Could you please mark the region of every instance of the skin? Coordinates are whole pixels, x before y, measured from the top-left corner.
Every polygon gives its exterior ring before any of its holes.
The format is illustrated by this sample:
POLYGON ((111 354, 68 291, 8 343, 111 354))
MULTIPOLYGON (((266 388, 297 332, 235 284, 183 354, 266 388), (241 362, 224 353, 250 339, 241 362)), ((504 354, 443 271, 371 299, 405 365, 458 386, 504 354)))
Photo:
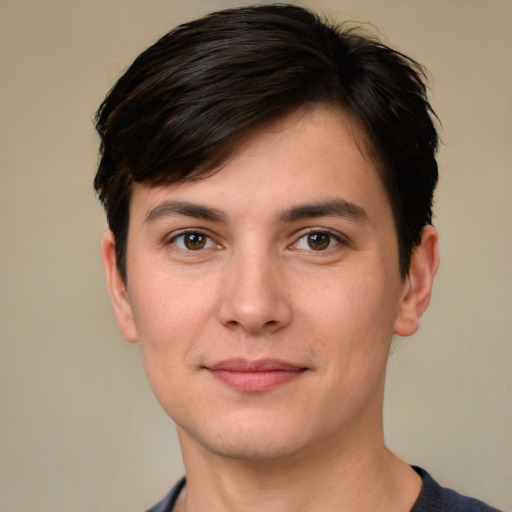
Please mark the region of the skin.
POLYGON ((382 407, 386 363, 393 334, 412 335, 429 301, 433 279, 438 265, 436 230, 426 226, 405 280, 400 276, 396 232, 390 204, 371 160, 361 153, 354 139, 358 128, 339 110, 318 107, 298 111, 258 131, 220 171, 202 181, 155 187, 135 184, 131 202, 127 254, 127 283, 122 282, 115 263, 115 242, 110 232, 105 233, 102 249, 107 279, 119 327, 128 341, 139 342, 148 379, 161 406, 177 424, 187 475, 187 491, 181 495, 178 509, 198 512, 215 510, 316 511, 410 510, 422 486, 415 472, 385 448, 382 431, 382 407), (220 362, 233 359, 256 362, 266 359, 283 361, 300 369, 290 378, 264 389, 256 378, 255 389, 228 384, 212 369, 220 362))

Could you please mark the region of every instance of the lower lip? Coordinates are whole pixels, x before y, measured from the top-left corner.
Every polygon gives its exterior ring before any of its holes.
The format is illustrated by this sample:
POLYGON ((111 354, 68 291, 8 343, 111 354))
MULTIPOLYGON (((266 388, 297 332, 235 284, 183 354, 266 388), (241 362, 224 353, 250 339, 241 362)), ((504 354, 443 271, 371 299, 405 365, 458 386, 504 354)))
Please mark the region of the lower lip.
POLYGON ((242 371, 220 370, 210 370, 214 377, 233 388, 240 391, 249 392, 259 392, 271 390, 300 376, 304 371, 300 369, 295 370, 281 370, 259 371, 242 371))

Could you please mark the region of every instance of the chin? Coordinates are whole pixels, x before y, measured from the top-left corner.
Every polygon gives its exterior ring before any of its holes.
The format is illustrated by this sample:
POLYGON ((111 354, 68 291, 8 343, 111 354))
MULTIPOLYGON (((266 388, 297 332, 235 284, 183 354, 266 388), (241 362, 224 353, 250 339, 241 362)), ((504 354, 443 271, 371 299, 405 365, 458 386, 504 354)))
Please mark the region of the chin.
POLYGON ((255 462, 261 461, 284 460, 292 458, 302 452, 308 444, 304 429, 273 418, 261 417, 249 419, 250 418, 226 419, 223 424, 216 423, 215 428, 211 428, 196 435, 192 430, 188 429, 184 435, 180 435, 180 440, 185 443, 192 438, 210 452, 222 457, 255 462))
POLYGON ((282 461, 296 457, 302 451, 300 444, 298 446, 288 440, 274 439, 252 435, 254 436, 245 436, 242 440, 241 438, 229 440, 229 442, 219 443, 210 447, 210 450, 220 456, 226 458, 250 462, 261 462, 282 461))

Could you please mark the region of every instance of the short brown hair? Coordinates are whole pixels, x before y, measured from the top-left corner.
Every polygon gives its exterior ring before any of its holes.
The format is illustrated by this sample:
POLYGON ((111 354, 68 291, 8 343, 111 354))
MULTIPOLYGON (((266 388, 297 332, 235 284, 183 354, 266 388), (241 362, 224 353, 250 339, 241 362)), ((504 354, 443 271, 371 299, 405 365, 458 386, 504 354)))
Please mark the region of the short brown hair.
POLYGON ((126 279, 126 248, 132 183, 167 184, 204 177, 219 167, 248 135, 266 123, 306 104, 320 103, 341 106, 362 128, 371 154, 390 200, 396 225, 402 276, 407 274, 413 249, 419 241, 422 228, 432 222, 432 201, 438 175, 435 157, 439 139, 431 117, 435 115, 427 99, 424 69, 413 60, 355 29, 328 23, 309 10, 288 4, 274 4, 223 10, 177 27, 141 54, 113 87, 97 112, 96 126, 101 139, 101 158, 94 185, 106 210, 109 225, 115 236, 117 261, 120 274, 126 279))

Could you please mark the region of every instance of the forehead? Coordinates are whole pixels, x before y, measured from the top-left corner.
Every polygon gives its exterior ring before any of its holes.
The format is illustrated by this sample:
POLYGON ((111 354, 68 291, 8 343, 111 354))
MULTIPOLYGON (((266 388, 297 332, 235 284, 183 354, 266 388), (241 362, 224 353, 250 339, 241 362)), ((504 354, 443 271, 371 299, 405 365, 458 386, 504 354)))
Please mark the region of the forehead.
POLYGON ((261 216, 268 212, 293 206, 298 203, 315 202, 341 198, 356 205, 360 203, 371 212, 376 207, 386 206, 387 199, 373 162, 362 149, 366 146, 361 131, 341 109, 321 106, 297 111, 265 126, 248 138, 238 151, 219 168, 204 178, 161 186, 135 185, 132 196, 131 215, 145 218, 149 212, 161 203, 170 199, 197 203, 223 208, 229 207, 240 212, 257 212, 261 216))

